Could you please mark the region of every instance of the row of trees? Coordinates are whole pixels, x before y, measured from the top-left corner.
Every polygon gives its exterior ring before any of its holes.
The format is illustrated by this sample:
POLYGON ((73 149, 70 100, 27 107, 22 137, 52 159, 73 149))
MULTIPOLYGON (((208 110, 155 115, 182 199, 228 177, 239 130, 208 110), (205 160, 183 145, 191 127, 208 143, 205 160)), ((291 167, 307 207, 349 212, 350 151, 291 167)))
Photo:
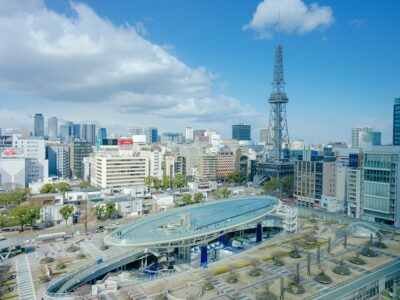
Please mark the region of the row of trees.
POLYGON ((275 178, 273 178, 266 182, 263 187, 264 193, 277 196, 281 193, 286 195, 289 196, 293 194, 293 178, 288 176, 286 176, 281 179, 275 178))
POLYGON ((225 181, 231 183, 242 183, 245 179, 246 181, 246 176, 239 170, 235 170, 229 173, 225 176, 225 181))
POLYGON ((232 192, 231 191, 229 188, 223 187, 225 188, 219 189, 218 189, 212 192, 214 199, 229 198, 232 192))
POLYGON ((18 205, 26 201, 27 197, 29 193, 29 189, 27 188, 23 188, 25 189, 14 189, 9 191, 5 193, 0 193, 0 205, 5 207, 7 208, 10 206, 18 205))
POLYGON ((20 226, 22 232, 25 228, 25 225, 29 225, 33 226, 40 218, 40 210, 29 205, 19 205, 6 212, 0 213, 0 227, 5 227, 20 226))
POLYGON ((149 176, 145 178, 145 184, 150 186, 156 189, 157 191, 161 189, 165 190, 169 188, 179 188, 181 189, 186 186, 186 180, 184 176, 179 174, 172 178, 168 176, 164 176, 161 180, 155 177, 149 176))
POLYGON ((59 193, 64 193, 71 190, 71 188, 69 184, 65 182, 62 182, 58 183, 48 183, 44 185, 43 186, 40 190, 40 193, 44 194, 49 193, 56 193, 61 192, 59 193))
POLYGON ((199 192, 196 192, 193 196, 193 198, 191 194, 187 193, 183 194, 182 196, 182 200, 185 205, 187 205, 197 203, 201 203, 204 198, 204 197, 203 193, 199 192))
POLYGON ((94 207, 94 213, 97 219, 98 220, 111 219, 114 215, 116 211, 115 204, 111 202, 107 202, 105 206, 101 205, 98 205, 94 207))

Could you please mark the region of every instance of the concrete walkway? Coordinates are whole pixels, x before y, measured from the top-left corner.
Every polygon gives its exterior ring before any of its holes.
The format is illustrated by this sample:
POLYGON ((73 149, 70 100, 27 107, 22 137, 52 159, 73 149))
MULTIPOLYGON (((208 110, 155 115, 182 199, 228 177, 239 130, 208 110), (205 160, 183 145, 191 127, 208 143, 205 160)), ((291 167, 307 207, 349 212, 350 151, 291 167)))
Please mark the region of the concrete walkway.
POLYGON ((33 283, 29 265, 27 256, 26 254, 22 254, 15 257, 16 269, 17 279, 17 283, 19 294, 19 299, 24 300, 37 300, 36 296, 33 283))

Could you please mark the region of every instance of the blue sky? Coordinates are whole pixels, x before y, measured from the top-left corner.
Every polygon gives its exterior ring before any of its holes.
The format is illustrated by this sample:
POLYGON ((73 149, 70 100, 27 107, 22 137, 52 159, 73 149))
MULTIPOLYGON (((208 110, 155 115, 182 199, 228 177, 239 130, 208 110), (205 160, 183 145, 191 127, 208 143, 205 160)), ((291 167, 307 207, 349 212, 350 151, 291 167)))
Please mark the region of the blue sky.
MULTIPOLYGON (((160 0, 122 1, 81 1, 92 13, 81 12, 84 16, 78 30, 93 39, 96 35, 96 22, 107 20, 114 29, 132 27, 147 46, 158 45, 170 56, 182 63, 188 69, 177 71, 171 62, 170 73, 164 71, 151 81, 151 73, 146 81, 132 77, 132 85, 137 86, 140 93, 132 88, 129 92, 102 98, 104 94, 128 85, 130 81, 109 86, 99 95, 88 89, 65 90, 77 83, 61 86, 58 81, 51 85, 52 91, 46 90, 44 73, 54 72, 56 78, 76 49, 65 51, 61 57, 40 55, 44 63, 33 68, 34 77, 41 80, 18 82, 18 74, 10 78, 6 71, 0 72, 0 103, 4 113, 0 115, 7 125, 0 121, 0 127, 21 126, 31 122, 30 116, 36 111, 75 121, 93 121, 121 132, 126 127, 140 125, 148 126, 155 125, 161 129, 181 131, 184 126, 204 127, 209 126, 221 131, 224 137, 229 137, 230 125, 235 122, 247 122, 254 126, 253 137, 257 139, 259 125, 269 122, 267 101, 271 88, 274 48, 277 42, 276 32, 272 25, 243 27, 252 21, 253 15, 261 1, 244 0, 236 1, 166 1, 160 0), (169 73, 177 76, 176 81, 164 83, 172 89, 153 90, 169 73), (174 94, 188 80, 193 89, 174 94), (131 100, 131 93, 143 100, 131 100), (65 109, 79 106, 83 109, 65 109), (17 121, 21 113, 26 116, 17 121), (107 109, 108 101, 113 104, 107 109), (179 87, 173 86, 179 80, 179 87)), ((301 0, 280 0, 282 24, 286 20, 289 27, 283 29, 279 39, 283 45, 285 74, 289 103, 287 107, 290 139, 305 139, 311 142, 323 142, 337 140, 350 140, 351 127, 368 125, 383 132, 383 143, 391 142, 391 123, 393 99, 400 96, 400 42, 398 37, 400 28, 400 1, 318 1, 318 9, 327 8, 331 14, 330 19, 304 31, 299 24, 314 16, 306 15, 301 20, 292 14, 285 14, 285 2, 292 4, 301 0)), ((49 36, 66 34, 62 30, 46 33, 54 15, 73 21, 80 14, 69 0, 47 0, 44 4, 37 0, 40 7, 31 9, 26 13, 38 17, 41 8, 47 11, 33 27, 49 36)), ((19 18, 14 8, 2 12, 10 23, 19 18)), ((125 45, 121 46, 113 52, 115 56, 111 61, 123 61, 125 45)), ((85 64, 70 60, 71 68, 76 63, 85 73, 85 64)), ((148 64, 153 59, 144 55, 144 49, 138 50, 148 64)), ((4 70, 16 72, 25 70, 5 66, 4 70)), ((0 26, 0 33, 11 34, 6 26, 0 26)), ((68 69, 60 81, 69 83, 68 69)), ((107 77, 95 87, 102 91, 101 84, 108 85, 107 77)), ((79 51, 80 43, 76 36, 69 44, 74 43, 79 51)), ((111 40, 112 29, 108 35, 101 36, 103 41, 111 40)), ((47 39, 46 47, 55 45, 54 40, 47 39)), ((2 57, 13 56, 14 52, 8 51, 2 57)), ((310 10, 312 1, 303 1, 310 10)), ((28 48, 35 53, 37 44, 28 48)), ((101 61, 111 64, 104 55, 101 61)), ((137 48, 132 40, 132 50, 137 48)), ((103 74, 97 70, 95 74, 103 74)))

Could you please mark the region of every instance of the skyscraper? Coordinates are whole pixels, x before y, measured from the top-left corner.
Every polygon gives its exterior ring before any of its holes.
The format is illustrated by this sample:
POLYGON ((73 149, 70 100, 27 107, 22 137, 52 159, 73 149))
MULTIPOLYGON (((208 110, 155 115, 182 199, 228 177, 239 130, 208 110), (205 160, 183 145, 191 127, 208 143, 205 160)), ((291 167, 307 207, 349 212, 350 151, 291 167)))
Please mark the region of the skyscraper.
POLYGON ((72 134, 75 140, 76 139, 80 139, 81 127, 81 125, 79 124, 73 124, 72 129, 72 134))
POLYGON ((372 142, 372 133, 373 129, 370 127, 359 127, 357 128, 353 128, 352 131, 352 147, 361 147, 361 144, 364 142, 372 142))
POLYGON ((48 119, 48 135, 49 139, 56 139, 58 136, 58 124, 57 119, 56 117, 52 117, 48 119))
POLYGON ((395 100, 393 112, 393 145, 400 145, 400 98, 396 98, 395 100))
POLYGON ((98 130, 98 134, 97 138, 103 140, 103 139, 107 139, 107 132, 106 128, 99 128, 98 130))
POLYGON ((80 124, 80 138, 82 141, 86 141, 90 142, 93 147, 96 143, 96 124, 86 123, 84 124, 80 124))
POLYGON ((68 142, 72 140, 73 140, 74 136, 73 132, 74 130, 74 124, 71 122, 66 121, 64 124, 60 125, 60 138, 61 142, 68 142))
POLYGON ((44 118, 42 114, 40 113, 36 113, 34 117, 34 136, 37 137, 44 137, 44 118))
POLYGON ((185 130, 185 140, 188 141, 193 141, 194 139, 194 131, 193 127, 186 127, 185 130))
POLYGON ((368 144, 371 146, 376 146, 381 145, 381 132, 375 131, 370 127, 361 127, 359 128, 353 128, 352 131, 352 147, 364 147, 362 146, 368 144))
POLYGON ((84 168, 83 160, 85 157, 89 157, 90 153, 92 153, 92 147, 90 142, 88 141, 74 141, 70 146, 70 167, 73 178, 83 178, 84 168))
POLYGON ((158 129, 155 127, 149 127, 145 129, 146 141, 148 143, 157 143, 158 141, 158 129))
POLYGON ((143 135, 144 133, 144 128, 142 127, 133 127, 129 130, 132 136, 133 135, 143 135))
POLYGON ((239 141, 250 141, 251 139, 251 127, 250 125, 239 123, 241 124, 232 125, 232 139, 235 139, 239 141))

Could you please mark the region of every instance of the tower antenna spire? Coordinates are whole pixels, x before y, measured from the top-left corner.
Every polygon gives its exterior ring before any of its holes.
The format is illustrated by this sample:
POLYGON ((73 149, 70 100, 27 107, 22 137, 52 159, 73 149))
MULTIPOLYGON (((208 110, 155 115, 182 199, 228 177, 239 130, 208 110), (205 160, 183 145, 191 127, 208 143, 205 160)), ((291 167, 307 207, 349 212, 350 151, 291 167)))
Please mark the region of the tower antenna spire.
POLYGON ((278 3, 278 25, 277 40, 277 44, 280 44, 280 40, 281 28, 281 22, 280 7, 280 3, 278 3))

